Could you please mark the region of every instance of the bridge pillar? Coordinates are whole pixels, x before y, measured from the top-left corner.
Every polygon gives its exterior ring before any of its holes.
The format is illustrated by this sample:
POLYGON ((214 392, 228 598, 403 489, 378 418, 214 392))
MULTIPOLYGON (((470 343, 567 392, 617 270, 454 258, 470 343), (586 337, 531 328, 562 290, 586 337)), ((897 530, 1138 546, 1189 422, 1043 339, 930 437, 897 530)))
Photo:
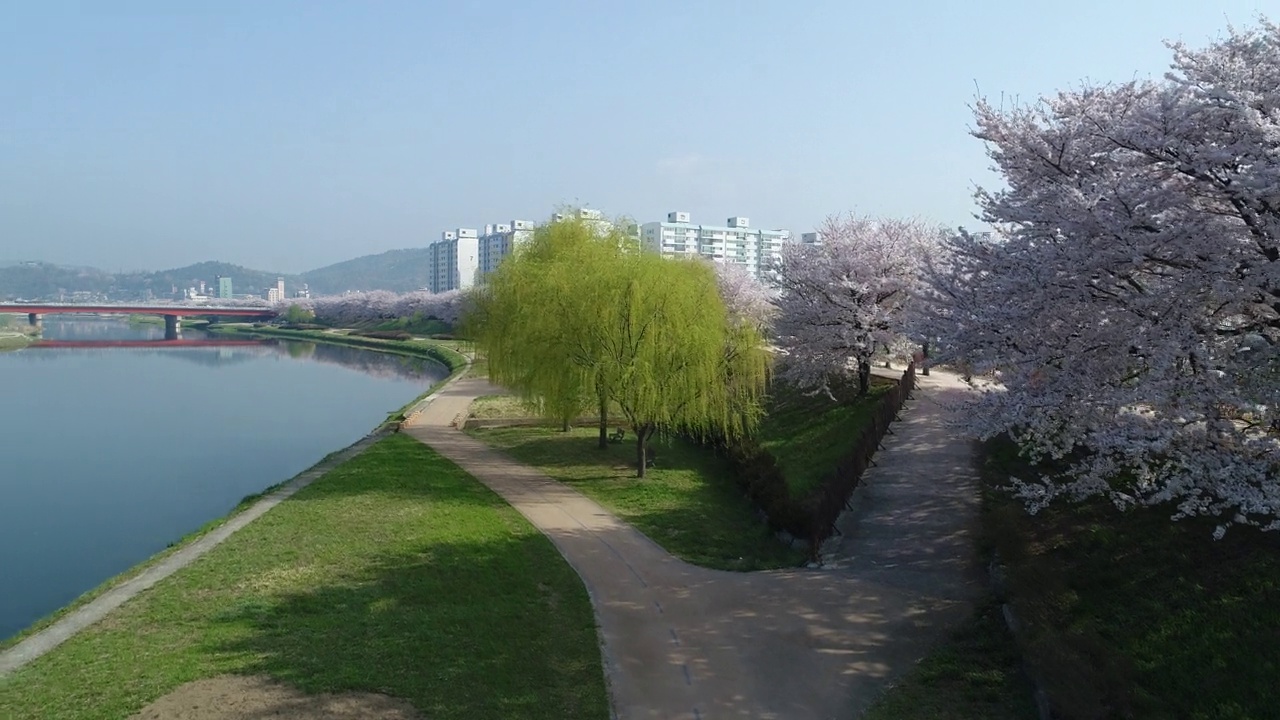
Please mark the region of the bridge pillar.
POLYGON ((165 340, 174 340, 181 339, 181 317, 176 315, 165 315, 165 340))
POLYGON ((39 313, 29 313, 28 316, 29 324, 34 327, 41 327, 42 325, 43 314, 39 313))

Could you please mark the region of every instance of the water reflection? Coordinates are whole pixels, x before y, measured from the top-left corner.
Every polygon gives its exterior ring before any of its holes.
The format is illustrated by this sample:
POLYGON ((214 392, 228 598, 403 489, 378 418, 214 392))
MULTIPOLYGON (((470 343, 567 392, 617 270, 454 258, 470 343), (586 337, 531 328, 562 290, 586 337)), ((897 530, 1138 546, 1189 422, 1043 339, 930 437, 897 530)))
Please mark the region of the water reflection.
POLYGON ((56 318, 48 321, 41 339, 28 347, 26 352, 35 351, 54 357, 53 351, 73 351, 90 355, 108 352, 128 351, 143 354, 163 353, 181 360, 207 366, 228 365, 266 356, 286 356, 291 359, 311 360, 353 369, 374 377, 412 379, 439 374, 441 366, 433 361, 422 358, 379 352, 345 346, 282 339, 234 338, 198 330, 184 330, 182 340, 165 340, 163 326, 126 322, 122 320, 97 318, 89 320, 56 318))
MULTIPOLYGON (((124 318, 117 318, 97 316, 90 317, 59 315, 46 317, 43 322, 41 336, 43 340, 74 340, 78 341, 99 340, 148 340, 163 341, 165 333, 164 323, 130 321, 124 318)), ((184 329, 184 338, 190 339, 208 338, 209 334, 198 330, 184 329)))

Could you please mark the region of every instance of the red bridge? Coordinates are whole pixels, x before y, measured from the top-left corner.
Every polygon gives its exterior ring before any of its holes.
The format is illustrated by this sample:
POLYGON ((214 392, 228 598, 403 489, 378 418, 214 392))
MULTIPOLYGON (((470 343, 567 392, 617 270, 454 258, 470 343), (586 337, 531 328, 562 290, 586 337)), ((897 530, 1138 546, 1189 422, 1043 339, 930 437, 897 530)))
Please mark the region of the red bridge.
POLYGON ((98 349, 107 348, 111 349, 132 348, 146 349, 169 348, 251 347, 271 344, 267 341, 257 340, 225 340, 221 339, 201 340, 167 339, 169 340, 100 340, 80 341, 58 340, 40 340, 30 345, 28 349, 98 349))
POLYGON ((37 303, 0 303, 0 313, 27 313, 31 325, 39 325, 44 314, 124 314, 159 315, 165 317, 166 339, 173 340, 180 338, 181 318, 185 316, 214 316, 264 320, 276 317, 278 313, 272 308, 247 306, 225 307, 209 305, 136 305, 37 303))

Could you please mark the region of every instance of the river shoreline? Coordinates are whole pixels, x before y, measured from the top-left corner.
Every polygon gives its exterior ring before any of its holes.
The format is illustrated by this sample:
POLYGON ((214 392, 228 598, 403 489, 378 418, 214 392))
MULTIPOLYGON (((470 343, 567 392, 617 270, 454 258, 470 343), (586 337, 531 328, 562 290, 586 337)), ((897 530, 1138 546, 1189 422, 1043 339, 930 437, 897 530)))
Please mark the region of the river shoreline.
POLYGON ((447 370, 447 375, 441 380, 388 416, 380 428, 390 427, 404 420, 410 410, 471 366, 471 359, 443 341, 423 338, 404 341, 362 337, 326 330, 299 330, 275 327, 260 327, 242 324, 214 324, 201 329, 207 332, 228 335, 246 335, 335 345, 423 359, 436 363, 447 370))
MULTIPOLYGON (((44 632, 49 631, 72 615, 119 587, 135 581, 172 556, 222 528, 243 514, 267 502, 278 503, 281 492, 291 494, 309 482, 299 482, 304 478, 316 479, 349 459, 351 451, 359 446, 360 452, 377 440, 391 433, 404 418, 406 412, 464 374, 471 362, 467 357, 433 340, 414 341, 418 346, 411 346, 399 341, 373 341, 368 344, 316 337, 305 331, 296 331, 235 326, 206 329, 227 334, 258 335, 309 342, 321 342, 420 358, 439 364, 449 372, 445 377, 411 400, 352 444, 331 452, 312 466, 289 478, 246 496, 229 511, 175 541, 165 548, 85 592, 70 602, 7 638, 0 639, 0 679, 5 675, 4 660, 19 645, 44 632)), ((351 340, 371 340, 363 337, 351 340)))

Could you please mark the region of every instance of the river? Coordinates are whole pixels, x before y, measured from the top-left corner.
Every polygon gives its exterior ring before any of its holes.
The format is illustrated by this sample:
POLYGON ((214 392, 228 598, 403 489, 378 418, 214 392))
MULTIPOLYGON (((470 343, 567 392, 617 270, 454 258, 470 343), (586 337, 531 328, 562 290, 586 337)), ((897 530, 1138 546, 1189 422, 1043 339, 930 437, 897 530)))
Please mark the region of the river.
MULTIPOLYGON (((427 361, 345 347, 289 341, 273 341, 259 345, 226 347, 34 348, 0 354, 0 617, 0 639, 6 638, 232 509, 244 497, 294 476, 331 452, 351 444, 447 373, 443 367, 427 361)), ((49 319, 45 319, 44 339, 64 341, 110 341, 163 340, 164 326, 132 325, 121 319, 49 319)), ((183 340, 206 339, 202 333, 187 330, 183 340)))

